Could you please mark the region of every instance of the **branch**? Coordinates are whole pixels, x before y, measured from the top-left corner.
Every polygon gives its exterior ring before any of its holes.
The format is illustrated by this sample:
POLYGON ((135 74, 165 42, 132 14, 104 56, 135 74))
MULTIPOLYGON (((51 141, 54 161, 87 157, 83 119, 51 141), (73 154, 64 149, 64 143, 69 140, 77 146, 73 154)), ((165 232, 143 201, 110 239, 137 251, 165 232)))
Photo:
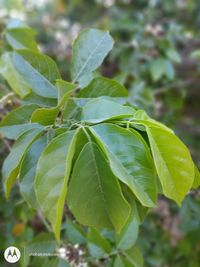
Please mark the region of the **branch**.
POLYGON ((166 92, 174 88, 175 87, 179 87, 186 86, 194 82, 194 79, 190 79, 185 81, 180 81, 173 83, 167 85, 159 88, 153 92, 154 97, 155 96, 166 92))

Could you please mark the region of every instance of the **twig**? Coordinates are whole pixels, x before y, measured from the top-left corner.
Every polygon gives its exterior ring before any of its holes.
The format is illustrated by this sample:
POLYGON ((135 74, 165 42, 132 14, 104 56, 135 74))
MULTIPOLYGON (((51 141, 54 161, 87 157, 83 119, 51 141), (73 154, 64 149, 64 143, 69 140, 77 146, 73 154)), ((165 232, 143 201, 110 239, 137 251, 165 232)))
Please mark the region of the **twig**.
POLYGON ((8 140, 2 137, 3 138, 1 138, 5 146, 10 153, 11 147, 8 140))
POLYGON ((194 79, 190 79, 190 80, 183 81, 179 81, 171 84, 166 85, 166 86, 161 87, 153 92, 154 97, 155 96, 166 92, 174 88, 175 87, 179 87, 188 85, 194 82, 194 79))
POLYGON ((1 98, 0 101, 0 108, 2 105, 2 108, 5 104, 5 102, 6 104, 8 100, 15 95, 13 92, 11 92, 1 98))

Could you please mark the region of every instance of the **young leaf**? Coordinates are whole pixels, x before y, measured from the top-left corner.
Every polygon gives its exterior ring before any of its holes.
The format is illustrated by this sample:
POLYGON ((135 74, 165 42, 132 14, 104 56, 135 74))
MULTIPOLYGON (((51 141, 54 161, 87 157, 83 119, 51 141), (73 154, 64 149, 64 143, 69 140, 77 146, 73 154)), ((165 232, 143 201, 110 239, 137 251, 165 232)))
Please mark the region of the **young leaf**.
POLYGON ((71 180, 69 185, 69 189, 67 199, 69 207, 78 221, 82 224, 99 228, 104 228, 115 229, 118 233, 127 221, 130 211, 130 206, 123 196, 121 190, 120 186, 116 178, 113 174, 104 156, 97 145, 94 143, 90 142, 85 145, 76 162, 74 167, 71 180))
POLYGON ((95 258, 99 258, 104 257, 110 253, 112 249, 111 245, 108 240, 107 240, 101 235, 99 231, 98 231, 94 228, 89 228, 87 238, 88 244, 88 248, 91 255, 95 258))
POLYGON ((93 79, 89 85, 81 90, 77 95, 76 97, 81 98, 96 98, 101 96, 120 97, 126 97, 128 96, 128 92, 126 88, 125 88, 120 84, 114 80, 109 79, 104 77, 98 77, 94 79, 93 79))
POLYGON ((67 191, 67 187, 68 179, 70 174, 73 156, 75 151, 75 145, 78 131, 70 131, 59 135, 51 141, 47 147, 43 152, 39 160, 37 168, 35 183, 35 190, 37 199, 44 214, 50 221, 57 240, 59 240, 60 234, 60 229, 63 213, 64 203, 67 191))
POLYGON ((162 185, 164 195, 169 198, 174 200, 180 205, 184 197, 192 186, 194 178, 194 165, 189 152, 185 145, 183 144, 177 136, 170 132, 162 128, 148 126, 147 128, 146 128, 151 148, 154 160, 159 178, 162 185))
POLYGON ((59 108, 57 107, 53 108, 40 108, 34 111, 31 117, 31 122, 34 123, 38 123, 42 125, 52 125, 54 124, 59 111, 59 108))
POLYGON ((58 106, 60 106, 64 104, 67 100, 68 98, 74 90, 76 87, 76 85, 72 83, 70 83, 60 79, 59 79, 57 80, 56 81, 56 86, 58 89, 58 106))
POLYGON ((85 121, 92 123, 97 123, 102 122, 107 120, 111 120, 123 118, 132 117, 135 112, 135 111, 132 107, 124 106, 120 104, 114 102, 99 98, 90 101, 83 107, 81 117, 82 120, 85 121))
POLYGON ((19 173, 21 163, 28 149, 34 140, 41 134, 43 127, 39 127, 41 128, 32 129, 27 131, 20 136, 15 143, 10 153, 5 160, 3 164, 2 170, 3 182, 5 193, 7 198, 9 197, 11 189, 19 173))
POLYGON ((21 165, 21 169, 19 177, 20 183, 20 191, 25 200, 34 208, 38 208, 38 204, 36 198, 34 190, 34 181, 36 172, 36 168, 38 160, 42 152, 47 144, 47 136, 42 136, 32 143, 26 154, 26 155, 23 160, 21 165))
POLYGON ((83 76, 87 75, 93 71, 100 66, 103 60, 108 53, 113 47, 113 38, 108 34, 110 33, 95 29, 84 29, 78 36, 74 42, 73 46, 72 55, 72 63, 71 72, 73 83, 79 81, 83 76))
POLYGON ((67 101, 63 110, 62 117, 62 119, 64 122, 70 120, 75 120, 80 121, 81 117, 81 113, 82 109, 80 105, 77 104, 73 98, 69 99, 67 100, 69 101, 67 101))
POLYGON ((128 186, 138 199, 144 206, 151 207, 155 206, 157 194, 157 190, 156 177, 154 165, 148 148, 141 136, 135 131, 130 131, 126 129, 120 127, 116 125, 105 123, 90 127, 90 129, 96 138, 98 142, 107 155, 110 163, 111 168, 116 177, 117 177, 124 183, 128 186))
POLYGON ((132 248, 135 243, 138 237, 139 225, 137 218, 136 218, 134 213, 132 212, 126 224, 122 230, 120 234, 116 234, 116 238, 117 248, 122 250, 126 250, 132 248))
POLYGON ((78 243, 79 244, 84 244, 86 241, 86 234, 83 229, 79 224, 74 221, 72 221, 69 219, 67 219, 65 226, 64 224, 64 229, 66 229, 66 233, 67 239, 70 243, 74 245, 78 243))

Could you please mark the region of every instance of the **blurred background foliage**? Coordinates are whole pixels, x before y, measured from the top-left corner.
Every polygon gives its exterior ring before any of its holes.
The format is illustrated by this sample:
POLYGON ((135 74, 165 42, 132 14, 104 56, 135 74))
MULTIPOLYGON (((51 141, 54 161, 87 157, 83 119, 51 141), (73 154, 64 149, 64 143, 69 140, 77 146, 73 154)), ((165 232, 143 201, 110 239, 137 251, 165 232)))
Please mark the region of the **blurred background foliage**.
MULTIPOLYGON (((115 41, 114 49, 105 60, 103 65, 95 75, 102 74, 117 80, 128 88, 132 104, 136 105, 146 110, 154 117, 172 127, 175 131, 189 147, 195 161, 200 167, 200 86, 200 1, 196 0, 97 0, 91 1, 71 0, 0 0, 0 26, 1 32, 10 18, 19 18, 35 29, 37 41, 42 51, 50 56, 57 62, 63 78, 67 80, 69 76, 69 64, 71 57, 71 45, 80 30, 86 27, 92 27, 109 30, 115 41)), ((143 253, 145 266, 160 267, 200 267, 200 192, 196 190, 188 195, 180 209, 173 203, 164 199, 160 199, 156 210, 151 211, 140 229, 138 244, 143 253)), ((10 201, 6 203, 2 191, 0 197, 0 227, 1 231, 0 242, 0 250, 3 251, 9 244, 16 244, 21 246, 34 244, 34 240, 38 238, 46 241, 45 247, 52 251, 54 246, 51 237, 45 237, 45 228, 43 220, 40 214, 35 214, 20 197, 16 186, 10 201)), ((71 252, 78 261, 82 257, 77 248, 77 243, 81 248, 86 241, 79 227, 70 221, 63 229, 63 234, 69 242, 71 252)), ((14 107, 20 105, 19 100, 12 97, 1 100, 9 91, 8 85, 0 78, 0 114, 1 118, 14 107)), ((10 143, 6 140, 0 139, 0 164, 9 151, 10 143)), ((52 266, 67 266, 60 263, 51 261, 52 266)), ((36 262, 29 266, 43 266, 36 262)), ((102 261, 101 265, 90 264, 94 266, 106 266, 102 261)), ((88 255, 94 256, 89 248, 88 255)))

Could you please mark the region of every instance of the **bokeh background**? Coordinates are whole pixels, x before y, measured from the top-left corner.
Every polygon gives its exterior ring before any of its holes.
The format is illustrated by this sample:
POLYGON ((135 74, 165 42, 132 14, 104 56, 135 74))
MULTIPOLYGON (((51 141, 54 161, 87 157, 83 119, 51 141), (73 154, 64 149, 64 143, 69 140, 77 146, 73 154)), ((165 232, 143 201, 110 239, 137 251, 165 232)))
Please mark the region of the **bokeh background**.
MULTIPOLYGON (((153 117, 163 122, 173 129, 189 147, 194 160, 200 168, 200 29, 200 0, 194 0, 95 0, 72 0, 0 0, 0 27, 1 33, 10 18, 17 18, 25 21, 29 26, 33 27, 36 33, 36 39, 42 51, 50 56, 57 62, 63 78, 69 80, 69 64, 71 57, 71 45, 80 30, 87 27, 92 27, 109 30, 115 41, 114 48, 96 74, 100 73, 107 77, 113 78, 117 80, 128 88, 132 104, 142 107, 153 117)), ((175 203, 163 198, 159 200, 157 209, 151 212, 140 229, 139 239, 138 243, 143 252, 146 267, 200 267, 200 191, 196 190, 190 193, 186 198, 180 210, 175 203)), ((45 229, 39 214, 35 214, 21 199, 17 188, 15 188, 10 201, 6 202, 1 188, 0 201, 0 251, 13 242, 17 242, 23 245, 33 240, 37 234, 45 234, 45 229)), ((9 101, 4 104, 0 104, 0 119, 10 110, 20 104, 16 101, 9 101)), ((8 152, 11 144, 1 138, 0 143, 0 165, 8 152)), ((0 77, 0 98, 10 90, 0 77)))

